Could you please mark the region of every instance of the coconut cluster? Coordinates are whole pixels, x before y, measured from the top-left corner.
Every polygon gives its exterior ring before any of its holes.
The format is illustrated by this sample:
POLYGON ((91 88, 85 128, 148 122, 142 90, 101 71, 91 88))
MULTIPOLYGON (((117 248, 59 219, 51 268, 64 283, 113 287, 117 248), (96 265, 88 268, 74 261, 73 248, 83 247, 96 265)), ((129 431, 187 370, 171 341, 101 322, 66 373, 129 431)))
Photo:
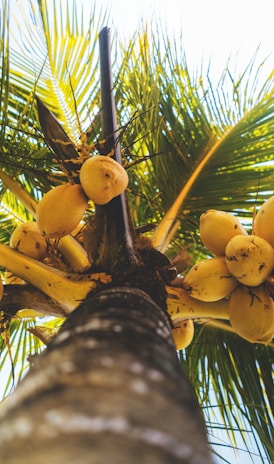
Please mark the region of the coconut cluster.
POLYGON ((128 182, 128 176, 125 170, 120 164, 110 157, 101 155, 97 155, 86 160, 83 164, 80 170, 80 184, 72 184, 68 183, 55 187, 44 195, 37 207, 37 223, 43 236, 50 238, 60 238, 71 233, 78 225, 81 220, 90 200, 99 205, 103 205, 108 203, 115 197, 122 193, 127 188, 128 182))
MULTIPOLYGON (((80 184, 76 184, 66 183, 53 188, 45 194, 37 205, 36 214, 36 221, 28 221, 18 226, 11 235, 10 240, 10 247, 34 259, 41 261, 49 258, 52 240, 59 239, 74 232, 79 226, 85 212, 89 205, 90 200, 97 204, 102 205, 106 204, 125 190, 128 184, 128 176, 125 170, 120 164, 110 157, 101 155, 96 155, 86 160, 83 164, 80 170, 80 184)), ((16 284, 25 282, 18 277, 7 271, 5 275, 5 282, 16 284)), ((0 285, 0 300, 3 289, 0 285)))
POLYGON ((184 287, 191 296, 202 301, 217 301, 223 298, 229 298, 229 320, 236 333, 251 342, 267 343, 271 341, 274 335, 274 302, 272 296, 268 291, 266 283, 273 272, 274 266, 274 195, 260 207, 254 221, 254 228, 253 233, 249 235, 238 219, 226 211, 210 210, 200 216, 200 237, 202 242, 214 257, 200 261, 191 268, 184 280, 184 287))

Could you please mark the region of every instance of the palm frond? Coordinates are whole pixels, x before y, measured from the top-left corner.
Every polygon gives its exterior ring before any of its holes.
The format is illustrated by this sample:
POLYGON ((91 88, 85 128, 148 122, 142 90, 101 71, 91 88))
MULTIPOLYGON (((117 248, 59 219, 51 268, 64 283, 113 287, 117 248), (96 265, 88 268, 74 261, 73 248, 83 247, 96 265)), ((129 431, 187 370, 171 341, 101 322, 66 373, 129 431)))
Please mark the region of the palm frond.
POLYGON ((0 78, 0 117, 1 121, 0 132, 0 144, 2 144, 5 137, 5 133, 7 128, 8 114, 8 107, 9 85, 9 21, 10 15, 9 8, 9 4, 8 0, 5 0, 0 7, 0 64, 1 75, 0 78))
POLYGON ((273 365, 272 348, 260 344, 252 345, 234 334, 203 327, 197 333, 195 341, 181 358, 182 365, 187 372, 200 398, 209 426, 221 419, 226 428, 229 439, 236 447, 236 440, 234 430, 241 433, 242 440, 248 442, 252 435, 254 443, 259 437, 258 454, 261 445, 271 461, 274 451, 273 444, 274 440, 273 431, 274 418, 273 413, 272 370, 273 365), (213 398, 215 398, 216 408, 212 407, 213 398), (203 384, 198 383, 201 375, 203 379, 203 384))
POLYGON ((30 365, 31 356, 38 355, 42 348, 43 344, 27 330, 34 325, 34 320, 28 319, 14 319, 10 326, 10 339, 9 341, 10 353, 4 339, 0 334, 0 370, 2 376, 6 371, 6 376, 7 380, 5 384, 1 384, 0 396, 3 398, 10 393, 28 370, 30 365))
POLYGON ((273 168, 264 164, 272 160, 273 128, 273 75, 255 93, 254 88, 258 85, 259 77, 258 72, 254 72, 256 57, 253 58, 245 70, 237 79, 233 79, 229 67, 225 70, 217 89, 213 89, 210 79, 200 74, 195 77, 191 76, 184 56, 178 56, 175 48, 167 41, 165 55, 161 53, 159 39, 154 38, 154 50, 148 40, 146 31, 129 48, 119 74, 121 90, 117 89, 118 106, 120 91, 123 99, 121 105, 121 115, 127 115, 128 119, 137 112, 139 117, 135 117, 130 131, 123 133, 123 143, 130 148, 129 159, 140 159, 145 155, 150 155, 149 159, 141 164, 149 182, 144 183, 145 177, 142 178, 142 195, 153 198, 159 192, 158 201, 154 209, 156 217, 164 216, 168 224, 166 230, 157 228, 154 236, 155 242, 166 242, 165 237, 176 220, 181 220, 181 231, 189 242, 197 226, 199 215, 207 209, 211 208, 240 211, 244 216, 250 213, 260 190, 260 203, 271 188, 273 168))
POLYGON ((99 92, 97 38, 99 30, 106 20, 106 15, 96 11, 95 6, 86 11, 86 6, 74 1, 64 5, 42 1, 32 3, 22 12, 23 18, 18 27, 23 38, 23 49, 17 51, 13 50, 11 57, 13 67, 17 72, 17 80, 19 74, 25 76, 22 88, 37 93, 55 113, 60 122, 64 124, 64 128, 77 143, 80 133, 79 120, 90 123, 99 110, 99 92))
MULTIPOLYGON (((165 216, 160 228, 155 231, 155 241, 157 245, 163 240, 173 222, 185 211, 183 220, 187 224, 182 229, 188 229, 187 211, 191 211, 191 216, 200 214, 207 209, 212 208, 230 210, 241 210, 249 213, 256 200, 258 191, 262 192, 260 202, 265 198, 265 192, 271 188, 273 172, 273 167, 264 165, 268 161, 272 161, 273 128, 274 120, 273 106, 274 96, 273 87, 266 93, 260 93, 260 100, 254 102, 251 94, 246 104, 247 96, 241 105, 239 98, 238 83, 232 80, 229 71, 225 77, 231 81, 233 99, 229 103, 229 94, 223 96, 216 101, 213 96, 203 89, 203 96, 199 98, 203 108, 203 112, 197 104, 189 108, 189 98, 185 105, 180 96, 180 92, 185 92, 181 82, 174 83, 174 87, 170 86, 175 94, 168 99, 163 110, 163 117, 165 126, 164 135, 170 139, 170 133, 181 150, 170 155, 163 168, 164 157, 156 160, 161 167, 155 166, 159 175, 159 179, 163 185, 168 185, 168 179, 174 179, 174 189, 165 192, 166 200, 171 198, 176 192, 180 175, 182 188, 177 195, 165 216), (222 192, 221 198, 217 193, 222 185, 222 192), (238 120, 236 120, 236 108, 237 107, 238 120), (180 136, 184 132, 184 139, 180 136), (214 114, 214 119, 209 118, 214 114)), ((198 87, 193 89, 192 103, 194 97, 198 98, 202 90, 198 87)), ((241 93, 246 94, 247 88, 241 89, 241 93)), ((244 87, 243 80, 245 76, 241 76, 241 81, 244 87)))

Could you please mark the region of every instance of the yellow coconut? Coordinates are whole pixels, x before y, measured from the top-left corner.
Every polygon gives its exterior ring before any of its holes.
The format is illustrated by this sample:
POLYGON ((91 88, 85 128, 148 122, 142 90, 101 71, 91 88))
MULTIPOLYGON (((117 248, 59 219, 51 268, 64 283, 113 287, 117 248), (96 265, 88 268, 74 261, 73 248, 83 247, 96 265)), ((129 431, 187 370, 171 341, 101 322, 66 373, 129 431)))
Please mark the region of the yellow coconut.
POLYGON ((20 252, 35 259, 39 260, 43 260, 47 255, 47 244, 46 239, 42 236, 39 228, 37 223, 29 221, 20 225, 15 229, 11 235, 10 240, 10 246, 20 252))
POLYGON ((122 193, 127 188, 128 182, 128 176, 126 171, 120 164, 110 157, 101 155, 97 155, 90 158, 84 162, 80 170, 80 182, 87 196, 96 204, 101 205, 106 204, 112 200, 115 197, 122 193))
POLYGON ((254 287, 251 288, 240 285, 232 292, 229 305, 229 318, 232 326, 238 335, 252 343, 267 343, 271 341, 274 335, 274 301, 262 286, 254 287))
POLYGON ((175 325, 175 326, 172 330, 172 334, 175 345, 177 350, 181 350, 184 349, 191 344, 192 341, 194 336, 194 324, 193 322, 190 318, 189 320, 185 320, 181 321, 175 325))
POLYGON ((224 256, 227 244, 231 238, 237 235, 247 235, 246 231, 238 219, 238 218, 227 212, 218 210, 212 210, 207 211, 200 216, 200 237, 202 242, 206 247, 210 251, 217 256, 224 256))
POLYGON ((82 218, 84 213, 88 206, 88 200, 80 184, 71 184, 67 183, 56 187, 46 193, 37 206, 37 222, 43 235, 50 238, 59 238, 69 234, 74 230, 82 218))
POLYGON ((230 240, 226 248, 226 254, 225 258, 227 267, 234 277, 240 282, 245 285, 252 286, 257 286, 263 283, 271 273, 274 266, 274 251, 271 245, 267 241, 260 237, 253 235, 245 236, 241 235, 237 235, 230 240))
POLYGON ((215 258, 205 259, 200 261, 192 267, 183 280, 183 285, 186 291, 193 297, 201 301, 206 301, 210 302, 217 301, 229 295, 238 284, 237 280, 232 275, 227 268, 224 257, 213 257, 215 258))

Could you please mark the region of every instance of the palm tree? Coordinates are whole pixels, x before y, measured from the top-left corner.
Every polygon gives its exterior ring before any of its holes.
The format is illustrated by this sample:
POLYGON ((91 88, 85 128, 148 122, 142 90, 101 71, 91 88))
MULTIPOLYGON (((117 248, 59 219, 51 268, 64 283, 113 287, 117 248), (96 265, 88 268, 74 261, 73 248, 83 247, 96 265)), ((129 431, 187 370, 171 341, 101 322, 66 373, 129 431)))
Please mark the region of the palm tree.
MULTIPOLYGON (((253 205, 262 203, 271 192, 273 129, 274 124, 272 77, 261 87, 256 62, 252 61, 241 76, 234 79, 226 69, 217 88, 213 89, 209 78, 200 73, 195 77, 190 75, 184 55, 167 38, 145 31, 136 35, 126 49, 117 49, 117 65, 114 71, 114 85, 119 129, 117 133, 122 147, 122 160, 130 179, 127 199, 135 231, 145 230, 158 249, 172 260, 180 258, 182 271, 194 261, 209 255, 199 241, 198 229, 199 217, 205 210, 212 208, 232 211, 246 222, 247 228, 251 229, 253 205)), ((44 1, 33 5, 32 15, 26 13, 21 51, 10 45, 8 22, 1 22, 1 176, 2 180, 1 243, 8 244, 11 231, 18 223, 32 218, 36 203, 48 190, 66 180, 61 158, 63 151, 69 159, 68 147, 79 146, 79 135, 88 132, 88 143, 98 149, 105 134, 100 122, 100 83, 98 66, 97 33, 104 24, 105 18, 92 12, 88 29, 79 10, 47 10, 44 1), (74 144, 57 143, 52 151, 45 142, 40 129, 48 141, 46 115, 51 118, 44 104, 40 105, 40 123, 34 94, 38 96, 54 114, 74 144)), ((180 362, 195 388, 205 416, 212 443, 219 412, 230 439, 237 446, 235 430, 239 430, 248 449, 250 434, 259 440, 258 449, 262 463, 264 452, 271 461, 273 456, 271 372, 271 345, 253 345, 239 338, 227 323, 227 302, 212 306, 204 311, 198 302, 194 341, 187 350, 180 352, 180 362)), ((73 346, 81 345, 76 328, 80 334, 85 316, 92 331, 85 336, 94 350, 106 343, 106 351, 94 354, 86 366, 86 370, 97 372, 102 398, 98 403, 98 418, 111 386, 113 392, 119 367, 110 355, 110 333, 101 330, 108 311, 105 307, 101 321, 101 302, 96 290, 102 290, 104 283, 87 279, 75 299, 83 298, 94 289, 92 309, 85 304, 70 316, 41 362, 42 369, 33 367, 38 386, 34 388, 31 380, 25 382, 27 395, 22 393, 22 404, 28 404, 28 397, 42 394, 41 386, 47 374, 46 366, 54 366, 55 348, 59 354, 55 370, 62 379, 53 381, 54 389, 48 398, 48 410, 53 411, 46 424, 54 434, 58 433, 59 421, 88 402, 81 378, 71 398, 72 410, 54 416, 55 405, 62 405, 62 395, 66 385, 70 385, 75 364, 85 361, 86 345, 79 346, 78 359, 68 357, 67 333, 73 346), (97 359, 103 359, 101 371, 95 364, 97 359), (95 331, 92 321, 99 321, 95 331)), ((137 368, 136 353, 130 347, 142 346, 142 353, 150 353, 146 361, 154 373, 159 373, 159 364, 169 366, 179 383, 173 403, 157 410, 158 394, 154 391, 152 411, 160 410, 162 415, 156 416, 156 423, 167 422, 182 433, 175 411, 185 400, 183 393, 188 388, 178 371, 167 318, 157 309, 154 318, 155 305, 147 296, 148 292, 155 301, 155 293, 143 286, 143 276, 135 280, 137 295, 131 297, 124 288, 125 274, 115 281, 116 290, 108 290, 108 301, 118 310, 112 322, 118 333, 111 348, 124 356, 125 350, 133 356, 123 362, 137 368), (145 308, 141 318, 143 330, 141 339, 131 328, 137 324, 136 316, 122 324, 129 299, 145 308), (172 420, 163 420, 163 410, 168 411, 172 420), (156 337, 158 323, 163 325, 162 334, 156 337)), ((2 344, 7 346, 6 355, 12 354, 15 366, 21 355, 26 366, 26 350, 32 353, 41 349, 41 332, 34 319, 17 317, 31 314, 17 310, 30 307, 41 313, 58 317, 45 322, 43 330, 60 325, 60 317, 65 317, 78 303, 64 300, 64 291, 58 301, 54 292, 50 295, 41 282, 48 283, 54 276, 52 269, 37 267, 35 286, 6 285, 1 307, 3 311, 2 344), (8 352, 18 337, 22 342, 14 353, 8 352), (26 327, 40 338, 33 336, 26 327)), ((100 424, 89 423, 89 427, 98 427, 110 436, 116 426, 128 434, 128 423, 121 421, 125 398, 131 398, 132 390, 124 367, 122 381, 115 390, 116 421, 100 424)), ((70 252, 76 245, 71 238, 59 243, 57 253, 67 257, 70 266, 85 269, 86 254, 72 258, 70 252)), ((23 410, 21 419, 40 447, 38 437, 34 433, 41 422, 41 412, 38 408, 33 415, 35 421, 30 424, 23 410)), ((165 269, 168 261, 149 247, 148 262, 165 269)), ((93 270, 99 272, 116 273, 108 259, 97 262, 93 270)), ((167 305, 170 317, 174 316, 173 296, 179 296, 176 289, 168 287, 167 305)), ((148 434, 145 440, 141 440, 140 429, 131 429, 131 440, 141 441, 143 449, 151 445, 148 434)), ((139 376, 134 386, 142 391, 155 380, 139 376)), ((5 431, 18 424, 18 409, 5 425, 5 431)), ((86 219, 87 223, 102 210, 90 207, 86 219)), ((2 18, 8 18, 8 2, 2 2, 2 18)), ((176 448, 176 443, 168 441, 169 451, 163 447, 160 452, 167 453, 176 448)), ((22 433, 17 448, 22 450, 27 437, 22 433)), ((65 439, 68 455, 78 448, 67 444, 72 441, 65 439)), ((68 293, 66 268, 61 283, 68 293)), ((162 274, 156 285, 156 295, 163 286, 162 274)), ((176 317, 186 318, 182 304, 176 317)), ((135 269, 128 282, 132 288, 136 275, 135 269)), ((100 442, 96 441, 105 463, 108 455, 103 454, 100 442)), ((14 377, 11 373, 5 392, 10 388, 14 377)), ((111 453, 119 445, 111 438, 111 453)), ((148 249, 144 239, 138 250, 148 249)), ((128 245, 120 256, 128 256, 128 245)), ((168 436, 178 437, 173 428, 168 436)), ((192 462, 186 452, 186 462, 192 462)), ((38 462, 35 453, 32 462, 38 462)), ((161 297, 157 305, 164 304, 161 297)), ((172 387, 165 381, 167 390, 172 387)), ((84 441, 78 444, 83 450, 84 441)))

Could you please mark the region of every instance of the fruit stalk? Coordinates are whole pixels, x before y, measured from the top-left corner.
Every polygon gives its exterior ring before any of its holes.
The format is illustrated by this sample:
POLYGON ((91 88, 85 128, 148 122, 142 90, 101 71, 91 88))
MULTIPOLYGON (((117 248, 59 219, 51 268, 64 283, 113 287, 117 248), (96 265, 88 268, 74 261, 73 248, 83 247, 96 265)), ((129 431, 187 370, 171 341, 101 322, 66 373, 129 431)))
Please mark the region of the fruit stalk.
POLYGON ((90 292, 96 289, 98 281, 106 283, 111 280, 108 276, 97 274, 83 275, 67 273, 48 266, 15 250, 4 244, 0 244, 0 266, 7 269, 14 274, 37 288, 54 300, 58 302, 68 313, 74 310, 87 296, 90 292))
MULTIPOLYGON (((46 295, 58 303, 56 306, 58 314, 66 315, 73 311, 87 295, 98 287, 98 283, 107 283, 111 281, 110 275, 102 274, 88 274, 84 276, 69 274, 59 270, 50 267, 38 261, 20 253, 6 245, 0 243, 0 266, 9 269, 13 274, 17 275, 30 284, 34 286, 46 295)), ((228 301, 224 299, 217 302, 212 302, 208 303, 197 300, 188 295, 185 289, 166 286, 167 296, 167 308, 172 320, 207 318, 228 319, 228 301)), ((35 309, 39 308, 39 295, 37 293, 38 303, 35 296, 33 303, 29 302, 28 304, 31 309, 35 309)), ((23 292, 28 290, 27 286, 23 285, 17 286, 10 285, 6 288, 19 288, 18 292, 23 292)), ((20 304, 20 299, 19 297, 17 309, 21 309, 20 304)), ((49 304, 45 299, 45 307, 49 304)), ((42 306, 40 311, 43 312, 42 306)))
POLYGON ((173 321, 185 319, 190 319, 209 318, 229 320, 228 310, 229 306, 229 301, 225 299, 213 302, 207 302, 201 301, 192 297, 182 288, 177 288, 169 286, 166 286, 167 296, 167 309, 170 316, 173 321))

